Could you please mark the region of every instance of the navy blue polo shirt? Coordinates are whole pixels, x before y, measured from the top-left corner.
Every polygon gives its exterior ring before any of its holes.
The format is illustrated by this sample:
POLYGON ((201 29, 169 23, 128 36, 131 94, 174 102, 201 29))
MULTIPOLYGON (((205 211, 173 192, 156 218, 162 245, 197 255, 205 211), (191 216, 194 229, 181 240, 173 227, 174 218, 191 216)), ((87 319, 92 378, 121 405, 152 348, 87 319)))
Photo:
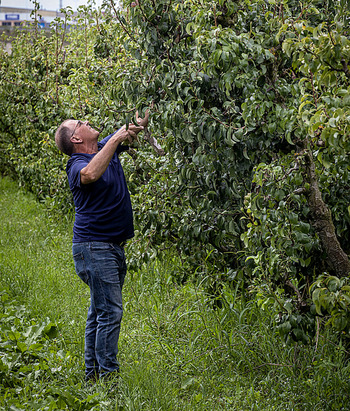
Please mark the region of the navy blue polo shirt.
MULTIPOLYGON (((109 165, 103 175, 95 182, 88 184, 82 184, 80 178, 80 172, 91 160, 96 154, 74 153, 68 161, 66 169, 70 188, 72 192, 75 206, 75 220, 73 230, 73 243, 97 241, 119 243, 134 236, 133 217, 130 196, 122 167, 118 157, 119 153, 129 148, 119 145, 111 160, 109 165)), ((113 134, 112 134, 98 143, 98 150, 102 149, 103 147, 113 134)))

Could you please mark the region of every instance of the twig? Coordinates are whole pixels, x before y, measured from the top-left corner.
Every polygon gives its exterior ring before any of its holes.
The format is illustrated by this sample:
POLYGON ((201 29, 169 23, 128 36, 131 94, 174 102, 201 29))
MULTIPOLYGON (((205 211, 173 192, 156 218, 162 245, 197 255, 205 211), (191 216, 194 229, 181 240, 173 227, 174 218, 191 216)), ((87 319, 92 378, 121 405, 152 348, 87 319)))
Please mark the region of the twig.
POLYGON ((78 96, 79 104, 82 117, 84 113, 83 111, 83 108, 81 100, 80 87, 79 83, 78 86, 78 96))
POLYGON ((165 155, 165 151, 163 149, 158 143, 156 139, 156 138, 153 137, 150 132, 147 128, 145 128, 144 133, 144 137, 149 143, 157 154, 161 156, 163 156, 165 155))
POLYGON ((329 23, 329 21, 327 21, 327 28, 329 36, 334 47, 336 45, 334 39, 333 40, 332 34, 330 30, 329 23))
POLYGON ((297 163, 295 163, 295 165, 287 171, 283 177, 279 180, 277 181, 282 181, 294 171, 300 170, 299 169, 299 164, 297 163))
POLYGON ((284 282, 289 286, 289 287, 293 289, 293 290, 296 294, 298 298, 299 307, 303 302, 302 297, 298 288, 288 279, 284 282))
POLYGON ((313 75, 312 71, 310 71, 310 75, 311 81, 310 81, 312 88, 313 97, 316 108, 316 110, 318 106, 317 105, 317 101, 315 93, 314 85, 313 80, 313 75))
POLYGON ((280 15, 282 18, 283 25, 285 23, 284 18, 284 11, 283 4, 281 1, 280 8, 280 15))
POLYGON ((133 35, 130 33, 121 20, 116 9, 115 10, 115 5, 113 0, 111 2, 111 4, 113 9, 115 13, 116 17, 118 20, 123 29, 136 44, 137 42, 133 35))
POLYGON ((310 0, 309 4, 308 4, 302 8, 302 9, 298 17, 293 23, 297 22, 301 17, 305 10, 307 10, 311 3, 311 2, 310 0))
POLYGON ((64 43, 66 33, 67 25, 67 15, 65 15, 64 25, 62 37, 62 40, 58 53, 59 56, 61 54, 64 43))
POLYGON ((347 64, 344 58, 342 58, 341 63, 342 63, 344 72, 346 76, 350 79, 350 72, 347 64))

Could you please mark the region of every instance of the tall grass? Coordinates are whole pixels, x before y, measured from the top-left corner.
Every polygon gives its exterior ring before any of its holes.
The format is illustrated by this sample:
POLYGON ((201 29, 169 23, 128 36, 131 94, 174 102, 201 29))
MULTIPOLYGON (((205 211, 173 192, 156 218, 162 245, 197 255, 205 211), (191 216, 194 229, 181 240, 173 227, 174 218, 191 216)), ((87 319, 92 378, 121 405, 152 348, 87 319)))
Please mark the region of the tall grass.
MULTIPOLYGON (((212 309, 212 296, 208 296, 198 281, 180 285, 175 282, 179 263, 175 255, 142 266, 137 270, 128 274, 124 291, 124 315, 120 340, 119 361, 121 365, 121 377, 117 389, 99 383, 94 386, 85 386, 83 382, 83 337, 89 298, 88 288, 76 277, 71 255, 71 240, 72 222, 67 218, 50 218, 43 207, 31 196, 22 192, 8 178, 0 179, 0 288, 25 305, 28 317, 57 322, 60 331, 51 343, 46 360, 51 372, 39 382, 29 383, 26 396, 19 398, 24 409, 28 409, 29 398, 35 398, 36 409, 153 410, 345 410, 350 408, 349 395, 349 369, 346 350, 334 337, 320 334, 316 346, 286 346, 273 329, 274 312, 259 310, 254 300, 243 302, 227 285, 223 290, 225 299, 221 308, 212 309), (60 367, 53 366, 55 362, 60 362, 60 367)), ((133 245, 128 245, 127 253, 131 254, 133 245)))

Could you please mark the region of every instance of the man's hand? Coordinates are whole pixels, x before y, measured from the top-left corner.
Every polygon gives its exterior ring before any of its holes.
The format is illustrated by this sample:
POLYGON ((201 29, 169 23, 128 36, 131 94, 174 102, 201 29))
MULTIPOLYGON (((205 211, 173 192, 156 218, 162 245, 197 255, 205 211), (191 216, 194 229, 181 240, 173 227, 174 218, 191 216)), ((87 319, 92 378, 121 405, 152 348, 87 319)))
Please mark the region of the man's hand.
POLYGON ((137 123, 145 128, 147 127, 149 118, 149 110, 147 109, 145 113, 145 114, 144 118, 139 117, 138 111, 136 111, 136 117, 137 123))
POLYGON ((126 140, 128 140, 132 144, 133 140, 137 138, 137 134, 145 128, 141 125, 138 126, 131 123, 130 123, 127 130, 125 125, 118 130, 118 131, 115 135, 115 137, 118 141, 120 143, 126 140))

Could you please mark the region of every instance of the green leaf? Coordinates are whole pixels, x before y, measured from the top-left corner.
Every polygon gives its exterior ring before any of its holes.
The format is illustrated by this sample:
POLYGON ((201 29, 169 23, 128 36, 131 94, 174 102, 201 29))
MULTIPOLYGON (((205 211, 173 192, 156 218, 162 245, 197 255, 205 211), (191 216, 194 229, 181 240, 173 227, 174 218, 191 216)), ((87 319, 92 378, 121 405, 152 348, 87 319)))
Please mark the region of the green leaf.
POLYGON ((20 350, 22 353, 28 350, 28 349, 27 345, 23 342, 17 342, 17 346, 20 350))
POLYGON ((334 276, 331 276, 327 279, 326 284, 328 288, 331 292, 337 292, 340 287, 340 279, 334 276))

